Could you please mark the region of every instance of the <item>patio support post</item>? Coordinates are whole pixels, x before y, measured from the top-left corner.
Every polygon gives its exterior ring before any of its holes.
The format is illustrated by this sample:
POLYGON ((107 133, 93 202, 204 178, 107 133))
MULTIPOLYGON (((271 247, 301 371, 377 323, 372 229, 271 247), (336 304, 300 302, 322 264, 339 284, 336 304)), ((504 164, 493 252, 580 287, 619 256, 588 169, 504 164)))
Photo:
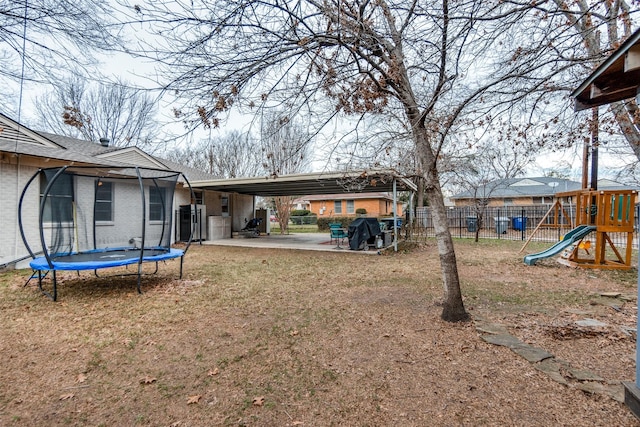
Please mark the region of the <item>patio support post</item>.
POLYGON ((398 238, 397 215, 397 182, 395 176, 393 179, 393 214, 394 222, 393 220, 394 232, 394 252, 398 252, 398 238))
POLYGON ((415 214, 413 204, 413 193, 411 193, 409 197, 409 209, 408 222, 407 226, 410 234, 413 230, 415 230, 415 214))

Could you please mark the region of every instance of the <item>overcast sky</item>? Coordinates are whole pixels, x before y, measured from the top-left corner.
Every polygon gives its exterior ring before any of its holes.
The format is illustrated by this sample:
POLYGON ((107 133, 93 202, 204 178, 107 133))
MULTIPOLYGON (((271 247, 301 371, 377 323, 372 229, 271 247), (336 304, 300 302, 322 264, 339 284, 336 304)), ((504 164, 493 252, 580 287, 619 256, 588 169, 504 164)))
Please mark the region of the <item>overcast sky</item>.
MULTIPOLYGON (((123 53, 104 55, 99 57, 100 64, 98 68, 103 76, 114 79, 119 78, 138 86, 154 90, 157 95, 159 86, 153 64, 148 61, 132 58, 123 53)), ((553 169, 570 174, 572 179, 579 180, 581 175, 582 147, 574 147, 563 152, 558 152, 542 156, 528 170, 530 176, 541 175, 553 169)), ((38 127, 38 116, 35 98, 52 89, 42 84, 25 81, 23 87, 22 105, 20 112, 20 120, 27 125, 37 130, 45 130, 38 127)), ((212 129, 206 130, 201 128, 188 137, 181 140, 183 144, 208 138, 215 138, 234 129, 244 131, 249 130, 253 117, 232 113, 219 129, 212 129)), ((167 138, 176 136, 184 133, 184 127, 175 121, 172 115, 172 107, 166 97, 158 100, 158 121, 165 124, 163 131, 167 138)), ((605 176, 613 168, 619 168, 621 159, 619 155, 612 156, 608 154, 610 146, 605 145, 600 148, 600 168, 601 176, 605 176)), ((315 150, 319 158, 311 165, 315 171, 325 167, 325 154, 320 150, 315 150)), ((14 105, 8 109, 17 112, 20 99, 17 95, 10 100, 14 105)), ((19 87, 15 87, 13 93, 19 93, 19 87)), ((570 104, 566 108, 573 108, 570 104)), ((607 137, 602 137, 605 142, 607 137)), ((336 131, 335 127, 332 132, 336 131)))

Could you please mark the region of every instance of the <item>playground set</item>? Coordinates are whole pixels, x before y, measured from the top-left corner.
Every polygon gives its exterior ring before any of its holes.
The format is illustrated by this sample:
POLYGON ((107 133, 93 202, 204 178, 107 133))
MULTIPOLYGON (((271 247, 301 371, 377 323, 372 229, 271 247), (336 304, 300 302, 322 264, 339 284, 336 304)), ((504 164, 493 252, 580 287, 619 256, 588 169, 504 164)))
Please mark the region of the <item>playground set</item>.
POLYGON ((630 269, 635 219, 636 190, 586 190, 558 193, 555 202, 531 235, 521 250, 525 248, 540 227, 559 227, 566 226, 562 217, 566 218, 567 226, 572 229, 563 236, 561 240, 547 250, 524 256, 524 264, 533 265, 540 259, 560 254, 558 262, 573 267, 609 269, 630 269), (569 216, 561 200, 570 200, 575 207, 575 217, 569 216), (618 242, 625 241, 624 249, 620 249, 611 237, 614 232, 623 239, 614 239, 618 242), (595 244, 586 238, 593 234, 595 235, 595 244), (551 221, 546 220, 550 217, 551 221))

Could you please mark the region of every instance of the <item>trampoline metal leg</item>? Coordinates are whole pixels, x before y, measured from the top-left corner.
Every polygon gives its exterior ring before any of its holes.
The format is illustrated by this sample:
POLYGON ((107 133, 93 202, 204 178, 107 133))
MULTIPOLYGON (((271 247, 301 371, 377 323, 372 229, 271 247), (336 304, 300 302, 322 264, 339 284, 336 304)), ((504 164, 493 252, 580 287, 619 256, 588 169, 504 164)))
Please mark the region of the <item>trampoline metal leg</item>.
POLYGON ((138 264, 138 271, 137 286, 137 290, 139 294, 142 294, 141 287, 142 266, 141 264, 140 264, 138 264))
POLYGON ((49 272, 48 270, 44 275, 45 276, 40 276, 41 271, 39 270, 32 270, 32 273, 28 280, 27 280, 23 286, 24 287, 26 287, 35 277, 36 279, 36 273, 38 274, 39 280, 40 281, 43 279, 41 278, 46 278, 46 277, 49 272))
POLYGON ((57 283, 56 270, 53 270, 53 298, 52 296, 53 301, 57 301, 57 283))
POLYGON ((183 256, 181 256, 180 259, 180 273, 179 278, 182 279, 183 271, 183 256))
POLYGON ((43 294, 53 301, 57 301, 57 279, 55 270, 48 270, 43 276, 41 270, 38 270, 38 287, 42 294, 43 294), (53 273, 52 274, 53 292, 52 294, 44 290, 42 282, 49 272, 53 273))

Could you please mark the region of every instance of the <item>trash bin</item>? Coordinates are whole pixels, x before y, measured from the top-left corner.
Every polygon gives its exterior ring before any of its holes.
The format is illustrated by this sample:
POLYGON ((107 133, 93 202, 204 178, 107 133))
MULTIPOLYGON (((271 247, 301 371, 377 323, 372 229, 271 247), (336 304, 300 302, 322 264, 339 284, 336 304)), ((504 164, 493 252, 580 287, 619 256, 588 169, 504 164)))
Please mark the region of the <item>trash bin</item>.
MULTIPOLYGON (((380 222, 385 224, 385 229, 388 230, 393 230, 394 228, 393 222, 393 218, 381 218, 380 222)), ((396 224, 398 229, 402 227, 402 218, 397 218, 396 224)))
POLYGON ((391 230, 383 230, 382 233, 383 243, 383 247, 390 247, 393 242, 393 231, 391 230))
POLYGON ((507 217, 494 217, 495 224, 496 228, 496 233, 499 234, 505 234, 507 231, 509 224, 509 218, 507 217))
POLYGON ((515 230, 522 231, 526 230, 527 221, 527 217, 516 217, 512 218, 512 228, 515 230))
POLYGON ((478 221, 476 216, 467 216, 466 219, 467 231, 470 232, 476 232, 477 230, 477 225, 478 221))

